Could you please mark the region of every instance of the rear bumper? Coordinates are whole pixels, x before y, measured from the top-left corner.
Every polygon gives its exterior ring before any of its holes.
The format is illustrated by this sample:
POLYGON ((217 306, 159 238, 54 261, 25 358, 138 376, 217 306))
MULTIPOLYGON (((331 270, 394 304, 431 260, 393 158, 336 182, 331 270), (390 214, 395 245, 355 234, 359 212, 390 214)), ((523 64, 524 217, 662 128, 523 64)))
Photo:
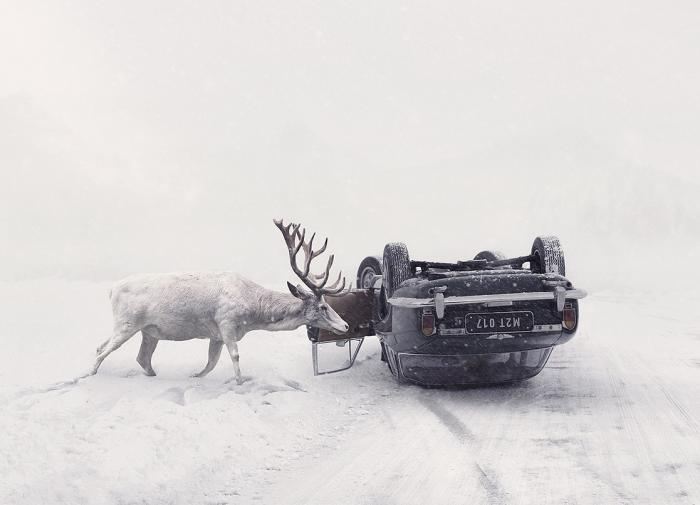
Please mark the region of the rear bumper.
POLYGON ((556 300, 559 311, 563 308, 564 300, 571 299, 581 299, 587 297, 587 291, 580 289, 566 289, 559 287, 553 291, 535 292, 528 292, 493 294, 460 296, 442 296, 439 292, 434 298, 417 298, 395 297, 388 299, 389 303, 395 307, 411 308, 459 305, 479 304, 483 304, 487 306, 491 304, 506 304, 516 302, 531 301, 556 300))
POLYGON ((526 379, 537 375, 546 364, 553 347, 507 353, 438 355, 440 354, 418 354, 401 352, 396 355, 400 372, 405 380, 426 386, 451 386, 501 383, 526 379))

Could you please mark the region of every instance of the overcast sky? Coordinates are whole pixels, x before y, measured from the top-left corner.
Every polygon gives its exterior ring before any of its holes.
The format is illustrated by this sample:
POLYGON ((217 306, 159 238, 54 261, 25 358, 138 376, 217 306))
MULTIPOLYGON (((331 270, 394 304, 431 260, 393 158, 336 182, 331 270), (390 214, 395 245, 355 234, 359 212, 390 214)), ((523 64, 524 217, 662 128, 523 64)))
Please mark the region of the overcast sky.
POLYGON ((405 240, 413 256, 445 260, 464 259, 487 247, 498 247, 513 255, 527 253, 535 234, 560 234, 571 258, 604 247, 626 248, 684 240, 693 246, 700 240, 700 29, 700 5, 696 2, 593 1, 583 2, 258 2, 94 2, 0 2, 0 279, 12 279, 48 275, 107 280, 134 272, 230 268, 261 282, 281 282, 289 277, 283 243, 271 220, 281 216, 300 220, 329 239, 340 267, 353 272, 363 255, 380 253, 385 241, 405 240))

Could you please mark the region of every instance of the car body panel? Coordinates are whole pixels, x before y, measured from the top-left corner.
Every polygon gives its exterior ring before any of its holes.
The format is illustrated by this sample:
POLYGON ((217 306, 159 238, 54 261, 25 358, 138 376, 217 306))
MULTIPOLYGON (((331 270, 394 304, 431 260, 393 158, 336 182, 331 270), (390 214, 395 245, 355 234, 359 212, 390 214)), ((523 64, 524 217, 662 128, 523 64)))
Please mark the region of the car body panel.
POLYGON ((546 364, 552 351, 552 346, 539 349, 508 353, 462 354, 424 354, 398 353, 398 362, 404 380, 427 386, 456 386, 501 383, 526 379, 537 375, 546 364))

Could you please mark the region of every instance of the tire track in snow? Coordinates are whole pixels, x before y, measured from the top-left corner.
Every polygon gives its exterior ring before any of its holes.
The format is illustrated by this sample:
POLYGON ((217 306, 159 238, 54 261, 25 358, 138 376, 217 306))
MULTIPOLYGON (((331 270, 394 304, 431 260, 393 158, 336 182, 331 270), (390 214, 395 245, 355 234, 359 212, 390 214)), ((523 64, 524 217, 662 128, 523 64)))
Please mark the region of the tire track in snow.
MULTIPOLYGON (((638 353, 626 353, 623 360, 617 355, 610 355, 607 371, 612 393, 611 397, 615 402, 623 419, 627 433, 637 450, 638 472, 645 476, 644 482, 647 492, 661 490, 674 490, 676 500, 688 494, 687 489, 689 482, 686 476, 678 471, 689 458, 688 446, 678 443, 678 439, 664 435, 651 428, 655 424, 675 428, 681 436, 694 436, 697 432, 692 415, 682 416, 685 410, 681 404, 674 404, 674 397, 666 387, 667 384, 660 374, 660 370, 638 353), (631 371, 646 379, 643 388, 634 393, 627 392, 629 379, 631 389, 640 380, 631 375, 631 371), (671 408, 663 409, 660 401, 663 397, 671 408), (650 424, 647 413, 653 413, 654 423, 650 424), (633 368, 628 365, 634 363, 633 368)), ((637 503, 642 496, 639 487, 624 486, 617 480, 613 483, 628 494, 627 503, 637 503)))
POLYGON ((664 379, 658 374, 656 369, 652 368, 649 363, 638 356, 636 356, 638 364, 646 369, 648 373, 653 379, 660 392, 662 393, 674 411, 677 412, 678 416, 687 426, 693 433, 693 435, 698 435, 700 432, 700 426, 698 422, 682 403, 673 395, 664 379))
POLYGON ((498 481, 493 480, 482 467, 479 463, 475 462, 474 464, 479 476, 479 481, 483 488, 487 491, 490 503, 494 505, 499 505, 508 503, 507 497, 503 491, 498 481))
POLYGON ((660 378, 655 377, 657 384, 664 395, 673 408, 676 410, 685 421, 688 426, 694 433, 696 436, 700 431, 697 421, 692 416, 685 408, 671 393, 661 382, 660 378))
MULTIPOLYGON (((604 369, 610 391, 610 397, 617 411, 625 433, 630 441, 630 448, 633 452, 640 469, 653 467, 652 451, 644 431, 644 424, 640 421, 633 404, 625 390, 624 374, 612 358, 604 369)), ((621 499, 629 500, 630 490, 624 488, 624 485, 615 478, 615 472, 599 473, 590 465, 586 464, 581 467, 600 482, 604 484, 621 499)), ((661 485, 657 475, 653 475, 657 485, 661 485)))
POLYGON ((458 417, 438 402, 433 397, 422 394, 418 396, 419 402, 438 418, 438 419, 459 441, 475 442, 475 436, 458 417))
MULTIPOLYGON (((438 418, 441 424, 450 431, 460 443, 467 445, 475 449, 475 458, 478 458, 479 454, 482 450, 481 446, 477 443, 477 439, 473 432, 452 412, 434 398, 423 393, 418 396, 419 402, 438 418)), ((479 483, 487 493, 488 501, 490 504, 497 505, 508 503, 507 495, 504 491, 502 485, 496 476, 492 472, 488 472, 480 465, 478 461, 474 461, 473 464, 477 474, 479 483)))

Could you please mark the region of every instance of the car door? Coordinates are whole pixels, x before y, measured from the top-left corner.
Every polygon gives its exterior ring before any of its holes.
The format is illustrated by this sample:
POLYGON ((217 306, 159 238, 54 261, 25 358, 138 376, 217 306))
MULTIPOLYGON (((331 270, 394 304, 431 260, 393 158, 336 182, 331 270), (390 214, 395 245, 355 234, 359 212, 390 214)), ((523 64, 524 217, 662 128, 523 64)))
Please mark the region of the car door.
POLYGON ((374 297, 371 290, 364 290, 356 289, 337 297, 326 297, 326 301, 349 326, 348 332, 339 335, 328 330, 311 327, 307 327, 307 334, 312 343, 312 356, 315 376, 348 369, 353 365, 365 336, 374 335, 372 320, 374 297), (325 360, 335 364, 325 370, 320 364, 320 353, 325 356, 325 360), (342 356, 342 361, 330 355, 335 352, 342 356), (319 352, 319 346, 323 345, 323 353, 319 352), (325 344, 336 344, 331 346, 325 344))
POLYGON ((372 327, 372 312, 374 300, 369 290, 364 290, 356 289, 337 297, 326 297, 325 300, 349 326, 348 332, 341 334, 336 334, 329 330, 314 328, 317 331, 308 333, 310 340, 318 342, 344 341, 344 340, 360 338, 374 334, 372 327), (310 333, 314 333, 313 337, 310 333))

